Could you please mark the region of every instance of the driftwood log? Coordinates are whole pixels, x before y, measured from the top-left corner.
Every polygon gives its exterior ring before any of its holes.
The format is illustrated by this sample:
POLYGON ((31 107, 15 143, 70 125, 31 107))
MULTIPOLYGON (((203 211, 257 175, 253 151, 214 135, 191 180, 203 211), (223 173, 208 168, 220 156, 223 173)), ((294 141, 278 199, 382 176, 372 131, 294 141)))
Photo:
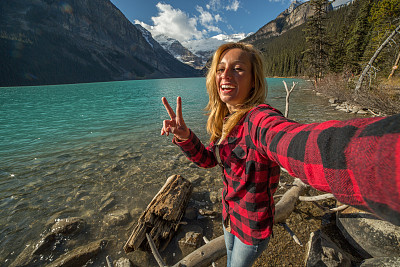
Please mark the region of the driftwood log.
POLYGON ((280 201, 276 204, 275 209, 274 224, 286 222, 284 221, 290 216, 294 209, 297 202, 304 191, 308 186, 309 185, 304 184, 300 179, 296 178, 293 183, 293 185, 283 196, 280 201))
POLYGON ((137 224, 124 247, 125 252, 128 253, 138 249, 145 251, 150 251, 149 245, 146 239, 146 233, 150 236, 157 248, 160 249, 160 245, 162 245, 161 250, 167 246, 177 229, 186 209, 193 188, 190 182, 179 175, 174 175, 169 177, 164 185, 152 200, 140 217, 137 224))

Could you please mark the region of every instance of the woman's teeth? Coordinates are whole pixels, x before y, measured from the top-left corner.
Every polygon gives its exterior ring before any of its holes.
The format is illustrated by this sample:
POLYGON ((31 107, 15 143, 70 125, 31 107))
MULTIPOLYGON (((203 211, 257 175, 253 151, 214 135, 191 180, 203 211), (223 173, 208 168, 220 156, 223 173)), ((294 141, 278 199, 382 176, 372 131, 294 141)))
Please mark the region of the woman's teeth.
POLYGON ((236 87, 229 85, 221 85, 221 89, 225 90, 226 89, 233 89, 236 87))

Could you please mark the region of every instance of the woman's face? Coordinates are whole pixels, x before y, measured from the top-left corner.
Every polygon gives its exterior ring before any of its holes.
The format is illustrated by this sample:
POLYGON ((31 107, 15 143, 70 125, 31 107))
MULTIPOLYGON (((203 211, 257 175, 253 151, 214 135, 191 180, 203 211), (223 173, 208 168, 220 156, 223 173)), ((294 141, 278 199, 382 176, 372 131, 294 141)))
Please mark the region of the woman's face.
POLYGON ((234 48, 224 52, 221 56, 220 62, 217 65, 216 82, 220 99, 226 104, 230 112, 235 111, 242 104, 246 101, 251 90, 254 86, 252 71, 252 67, 248 53, 239 48, 234 48))

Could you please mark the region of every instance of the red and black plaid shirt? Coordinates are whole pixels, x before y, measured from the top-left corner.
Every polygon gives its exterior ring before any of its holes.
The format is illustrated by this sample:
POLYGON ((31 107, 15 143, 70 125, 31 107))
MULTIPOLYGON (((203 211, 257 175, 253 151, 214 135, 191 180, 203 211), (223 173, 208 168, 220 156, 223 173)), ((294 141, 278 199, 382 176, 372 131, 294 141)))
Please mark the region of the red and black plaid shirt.
MULTIPOLYGON (((270 235, 272 231, 274 208, 273 195, 276 190, 279 178, 279 165, 286 169, 292 176, 298 177, 318 190, 332 192, 339 201, 373 213, 395 224, 400 226, 400 114, 388 117, 357 119, 345 121, 329 121, 321 123, 301 124, 287 119, 277 110, 267 105, 260 105, 254 109, 238 123, 230 134, 219 146, 220 157, 224 167, 223 214, 224 221, 228 215, 231 223, 231 232, 247 244, 256 244, 270 235)), ((214 152, 216 147, 212 142, 206 149, 192 132, 190 139, 184 142, 173 141, 180 146, 189 159, 201 167, 212 167, 218 164, 214 152)))

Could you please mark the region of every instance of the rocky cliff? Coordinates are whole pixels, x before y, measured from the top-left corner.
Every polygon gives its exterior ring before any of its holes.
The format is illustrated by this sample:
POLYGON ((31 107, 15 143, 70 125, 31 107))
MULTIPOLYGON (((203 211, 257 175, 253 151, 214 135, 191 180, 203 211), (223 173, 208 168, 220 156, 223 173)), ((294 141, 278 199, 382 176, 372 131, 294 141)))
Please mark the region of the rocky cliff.
POLYGON ((199 72, 191 67, 177 60, 160 46, 157 42, 152 43, 108 0, 14 0, 12 1, 0 1, 0 58, 2 65, 0 72, 0 86, 55 84, 153 78, 184 77, 198 76, 199 72))
MULTIPOLYGON (((311 6, 309 2, 302 3, 298 1, 293 1, 292 5, 286 10, 279 14, 276 19, 271 21, 261 28, 255 33, 247 37, 243 41, 252 43, 260 39, 266 39, 272 37, 279 36, 287 31, 305 23, 309 17, 311 17, 314 13, 313 7, 311 6)), ((330 4, 326 7, 328 11, 332 10, 332 5, 330 4)))
POLYGON ((176 58, 182 62, 191 66, 196 69, 200 69, 205 66, 204 65, 201 58, 193 53, 185 47, 177 40, 164 35, 157 35, 159 36, 155 36, 155 38, 161 46, 176 58))

